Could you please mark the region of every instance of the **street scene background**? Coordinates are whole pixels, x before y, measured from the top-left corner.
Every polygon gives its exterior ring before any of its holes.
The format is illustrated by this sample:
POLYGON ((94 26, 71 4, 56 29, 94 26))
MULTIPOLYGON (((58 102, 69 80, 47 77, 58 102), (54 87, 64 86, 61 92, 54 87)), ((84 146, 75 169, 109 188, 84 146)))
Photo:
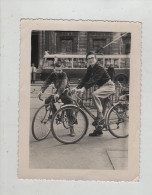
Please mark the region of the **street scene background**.
MULTIPOLYGON (((104 131, 102 136, 96 137, 90 137, 87 135, 95 129, 92 125, 93 120, 88 114, 89 122, 89 128, 84 138, 75 144, 66 145, 62 144, 55 139, 51 132, 45 140, 41 141, 37 141, 33 138, 31 130, 31 124, 35 113, 40 106, 45 103, 38 99, 38 94, 44 81, 53 70, 53 65, 55 58, 58 58, 61 64, 63 69, 67 74, 69 78, 71 88, 76 86, 79 81, 85 73, 87 66, 85 59, 86 53, 91 50, 97 52, 100 64, 106 68, 111 65, 115 68, 116 75, 114 79, 115 83, 120 82, 125 86, 129 86, 130 51, 131 45, 131 33, 99 32, 76 32, 54 31, 33 31, 31 35, 31 65, 34 64, 35 69, 33 79, 31 81, 31 88, 30 125, 30 146, 29 167, 37 169, 41 168, 46 169, 91 169, 114 170, 123 170, 128 168, 128 138, 123 138, 119 139, 112 136, 108 131, 104 131)), ((94 115, 96 115, 96 110, 92 104, 88 104, 89 108, 94 115)), ((44 100, 51 92, 51 88, 49 87, 43 97, 44 100)))

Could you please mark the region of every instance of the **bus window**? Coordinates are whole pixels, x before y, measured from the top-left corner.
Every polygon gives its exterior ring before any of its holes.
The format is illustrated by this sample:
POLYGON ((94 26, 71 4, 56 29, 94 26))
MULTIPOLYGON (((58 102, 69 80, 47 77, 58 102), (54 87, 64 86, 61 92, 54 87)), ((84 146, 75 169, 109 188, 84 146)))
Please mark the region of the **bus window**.
POLYGON ((118 59, 114 59, 114 68, 119 68, 119 60, 118 59))
POLYGON ((74 58, 73 61, 73 68, 87 68, 87 64, 85 59, 83 58, 74 58))
POLYGON ((64 68, 72 68, 72 59, 70 58, 61 58, 60 61, 61 67, 64 68))
POLYGON ((126 58, 126 68, 130 68, 130 58, 126 58))
POLYGON ((105 59, 105 68, 108 68, 109 67, 111 63, 111 59, 105 59))
POLYGON ((121 58, 120 64, 120 68, 129 68, 130 66, 130 59, 128 58, 123 58, 122 60, 121 58))
POLYGON ((45 58, 44 60, 43 67, 49 67, 53 68, 54 63, 54 59, 52 58, 45 58))
POLYGON ((78 65, 77 58, 74 58, 73 61, 73 68, 78 68, 78 65))
POLYGON ((72 68, 72 59, 68 58, 70 59, 67 59, 67 68, 72 68))

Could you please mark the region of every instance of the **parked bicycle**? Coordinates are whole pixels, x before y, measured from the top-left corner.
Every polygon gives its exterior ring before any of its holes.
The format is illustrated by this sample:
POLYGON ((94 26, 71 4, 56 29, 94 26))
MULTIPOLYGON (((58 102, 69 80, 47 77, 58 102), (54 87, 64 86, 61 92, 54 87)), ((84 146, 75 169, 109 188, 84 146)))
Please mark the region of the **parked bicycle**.
MULTIPOLYGON (((71 100, 73 100, 74 104, 66 105, 61 105, 59 109, 53 114, 52 110, 54 103, 53 96, 52 95, 52 100, 48 105, 44 105, 39 108, 35 114, 32 124, 32 133, 35 139, 39 141, 45 139, 49 134, 52 131, 53 136, 60 142, 66 144, 73 144, 79 141, 84 137, 87 132, 89 124, 88 118, 86 114, 87 113, 94 119, 96 118, 92 113, 83 103, 82 98, 79 97, 77 93, 74 94, 75 98, 71 100), (75 136, 71 138, 70 134, 71 128, 75 131, 75 136)), ((104 123, 100 126, 103 130, 108 131, 114 136, 118 138, 124 138, 128 137, 129 121, 129 96, 128 92, 120 96, 120 100, 114 105, 112 101, 110 96, 106 100, 108 109, 105 115, 104 119, 104 123)), ((56 104, 61 104, 60 102, 56 104)), ((95 127, 98 128, 98 126, 95 127)))

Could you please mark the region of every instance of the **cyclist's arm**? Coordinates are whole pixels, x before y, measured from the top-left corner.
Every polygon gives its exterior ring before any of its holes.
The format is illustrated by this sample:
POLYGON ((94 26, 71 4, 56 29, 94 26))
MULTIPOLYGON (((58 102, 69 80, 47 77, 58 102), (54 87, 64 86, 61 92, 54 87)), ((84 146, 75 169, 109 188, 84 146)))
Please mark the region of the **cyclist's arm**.
POLYGON ((44 93, 44 92, 53 81, 54 77, 54 74, 53 73, 49 76, 48 77, 45 81, 41 88, 41 92, 44 93))
POLYGON ((81 82, 80 82, 76 88, 79 89, 80 89, 85 86, 85 83, 89 81, 91 74, 91 67, 88 67, 87 71, 81 82))
POLYGON ((57 88, 57 93, 59 96, 64 92, 68 85, 68 79, 66 74, 64 71, 63 76, 63 78, 61 83, 58 89, 57 88))

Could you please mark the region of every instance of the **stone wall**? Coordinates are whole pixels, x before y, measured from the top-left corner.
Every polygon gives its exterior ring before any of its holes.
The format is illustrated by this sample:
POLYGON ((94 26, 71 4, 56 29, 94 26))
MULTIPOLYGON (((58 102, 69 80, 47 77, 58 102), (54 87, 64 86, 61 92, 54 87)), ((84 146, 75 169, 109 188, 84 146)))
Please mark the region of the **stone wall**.
MULTIPOLYGON (((37 31, 38 35, 38 45, 39 45, 37 57, 39 62, 42 60, 45 51, 49 51, 50 54, 61 53, 63 49, 62 46, 66 47, 66 39, 68 44, 72 44, 70 53, 68 49, 68 54, 85 54, 89 51, 97 51, 102 47, 103 47, 114 40, 121 36, 124 33, 104 32, 75 32, 55 31, 37 31), (71 40, 71 43, 68 42, 68 40, 71 40), (63 46, 63 42, 64 40, 64 44, 63 46)), ((99 53, 106 54, 129 54, 130 52, 130 47, 131 37, 130 33, 125 36, 117 40, 113 43, 103 49, 100 50, 99 53)))

